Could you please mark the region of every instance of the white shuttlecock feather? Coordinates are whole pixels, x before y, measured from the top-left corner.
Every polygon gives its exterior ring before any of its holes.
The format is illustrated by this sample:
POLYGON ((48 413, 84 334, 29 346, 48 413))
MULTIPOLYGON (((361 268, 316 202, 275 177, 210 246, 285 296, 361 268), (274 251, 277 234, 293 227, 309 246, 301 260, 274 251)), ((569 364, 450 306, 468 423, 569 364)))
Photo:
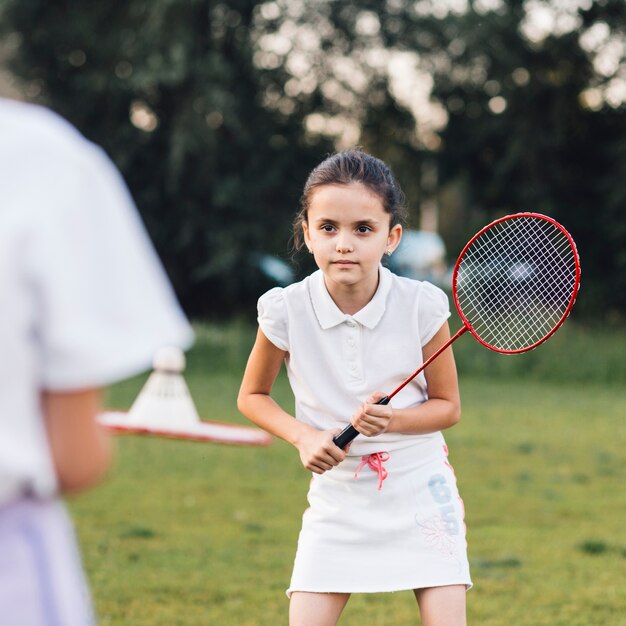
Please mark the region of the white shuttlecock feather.
POLYGON ((185 365, 185 355, 178 347, 164 347, 157 352, 153 361, 154 369, 128 412, 118 411, 105 411, 98 416, 99 423, 113 432, 160 436, 170 438, 240 445, 269 445, 272 440, 268 434, 256 428, 234 424, 204 421, 200 419, 183 376, 185 365))
POLYGON ((185 368, 185 355, 178 347, 164 347, 157 352, 153 361, 154 370, 151 374, 128 412, 128 426, 170 427, 175 425, 194 424, 201 421, 183 376, 183 372, 185 368))

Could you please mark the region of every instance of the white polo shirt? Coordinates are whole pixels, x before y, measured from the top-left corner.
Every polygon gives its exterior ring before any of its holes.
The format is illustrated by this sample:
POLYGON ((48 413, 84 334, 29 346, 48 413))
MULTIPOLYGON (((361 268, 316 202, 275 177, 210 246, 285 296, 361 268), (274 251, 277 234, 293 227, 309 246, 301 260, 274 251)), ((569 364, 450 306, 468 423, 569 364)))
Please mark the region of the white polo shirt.
MULTIPOLYGON (((422 348, 435 334, 450 315, 448 299, 445 293, 434 285, 397 276, 381 265, 379 285, 373 299, 353 317, 342 313, 328 293, 320 269, 297 284, 270 290, 258 300, 258 319, 261 330, 270 341, 280 349, 288 352, 285 361, 288 375, 295 398, 296 418, 318 429, 345 428, 356 409, 375 391, 390 393, 423 363, 422 348)), ((442 434, 411 435, 385 433, 371 438, 359 436, 354 441, 349 454, 357 456, 385 450, 389 451, 418 443, 424 446, 440 446, 443 442, 442 434)), ((398 408, 415 407, 428 399, 425 376, 421 373, 392 399, 392 405, 398 408)))
POLYGON ((104 385, 147 369, 156 350, 164 345, 190 346, 193 334, 177 303, 163 269, 148 238, 123 180, 103 151, 85 139, 64 120, 44 108, 0 99, 0 505, 26 492, 44 498, 56 492, 56 482, 40 408, 40 390, 73 390, 104 385))

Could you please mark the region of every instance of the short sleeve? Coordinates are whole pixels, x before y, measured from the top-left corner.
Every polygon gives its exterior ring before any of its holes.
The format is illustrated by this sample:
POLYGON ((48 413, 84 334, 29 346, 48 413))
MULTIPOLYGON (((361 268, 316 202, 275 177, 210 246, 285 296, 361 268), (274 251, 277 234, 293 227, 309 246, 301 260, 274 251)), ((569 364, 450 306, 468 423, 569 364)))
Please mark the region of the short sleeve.
POLYGON ((264 335, 278 348, 285 351, 289 350, 288 334, 287 311, 284 296, 284 288, 276 287, 267 292, 259 298, 257 307, 258 311, 258 323, 264 335))
POLYGON ((29 253, 31 283, 38 313, 35 330, 40 348, 40 379, 43 387, 54 390, 72 389, 106 385, 148 369, 156 350, 164 346, 175 346, 185 349, 192 344, 193 335, 121 176, 102 150, 85 141, 83 146, 75 146, 76 155, 55 167, 59 179, 48 184, 48 195, 39 221, 33 227, 29 253))
POLYGON ((450 316, 449 300, 444 291, 428 282, 422 282, 418 298, 418 323, 421 345, 423 346, 429 342, 445 322, 450 316))

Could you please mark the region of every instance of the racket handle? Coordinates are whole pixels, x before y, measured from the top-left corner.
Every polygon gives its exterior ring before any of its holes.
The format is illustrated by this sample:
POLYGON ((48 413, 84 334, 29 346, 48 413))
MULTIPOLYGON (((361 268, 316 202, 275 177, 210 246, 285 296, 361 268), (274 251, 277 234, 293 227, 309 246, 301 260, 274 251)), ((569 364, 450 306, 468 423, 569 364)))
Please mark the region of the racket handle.
MULTIPOLYGON (((333 442, 340 448, 345 448, 359 433, 351 424, 346 427, 337 435, 333 438, 333 442)), ((390 400, 389 396, 385 396, 375 403, 377 404, 384 405, 388 404, 390 400)))

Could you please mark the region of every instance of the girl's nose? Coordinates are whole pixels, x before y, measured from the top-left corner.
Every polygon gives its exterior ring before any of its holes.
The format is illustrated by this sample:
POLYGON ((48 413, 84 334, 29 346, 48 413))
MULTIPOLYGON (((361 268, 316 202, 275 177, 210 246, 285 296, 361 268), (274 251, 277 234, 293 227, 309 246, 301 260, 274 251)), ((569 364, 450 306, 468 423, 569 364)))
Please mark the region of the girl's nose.
POLYGON ((351 252, 353 249, 352 243, 349 236, 344 235, 340 235, 337 239, 336 246, 336 250, 341 253, 351 252))

